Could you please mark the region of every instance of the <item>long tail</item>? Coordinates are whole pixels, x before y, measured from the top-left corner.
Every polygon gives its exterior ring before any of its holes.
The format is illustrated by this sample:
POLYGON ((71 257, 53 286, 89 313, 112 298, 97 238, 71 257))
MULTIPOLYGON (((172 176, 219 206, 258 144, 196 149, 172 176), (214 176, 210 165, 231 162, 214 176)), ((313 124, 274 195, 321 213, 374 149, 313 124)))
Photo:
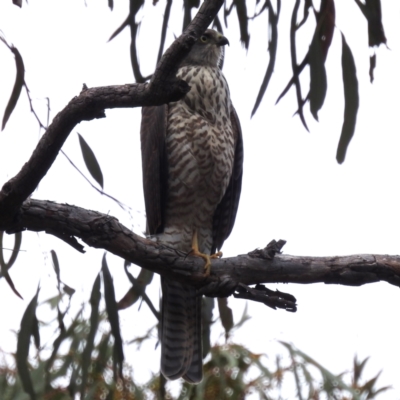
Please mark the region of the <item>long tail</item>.
POLYGON ((162 278, 162 290, 163 294, 162 303, 161 342, 161 371, 166 378, 173 380, 182 377, 187 381, 191 383, 199 383, 202 379, 202 353, 201 330, 201 296, 196 296, 196 292, 195 288, 162 278))

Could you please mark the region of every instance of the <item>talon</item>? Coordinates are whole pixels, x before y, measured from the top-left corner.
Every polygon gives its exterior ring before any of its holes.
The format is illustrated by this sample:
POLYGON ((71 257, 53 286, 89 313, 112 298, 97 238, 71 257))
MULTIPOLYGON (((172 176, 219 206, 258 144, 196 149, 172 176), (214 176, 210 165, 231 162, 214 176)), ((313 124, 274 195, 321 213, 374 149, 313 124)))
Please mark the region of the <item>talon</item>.
POLYGON ((205 276, 207 277, 210 275, 211 269, 211 259, 218 258, 223 254, 219 252, 210 256, 210 255, 202 253, 199 251, 197 230, 194 230, 192 241, 192 249, 190 253, 188 254, 195 256, 203 258, 205 260, 204 271, 205 276))
POLYGON ((211 259, 215 259, 220 258, 223 256, 223 253, 220 251, 210 256, 211 259))
POLYGON ((210 274, 211 270, 211 265, 210 256, 204 255, 207 257, 201 257, 204 258, 206 260, 206 264, 204 266, 204 274, 207 278, 210 274))

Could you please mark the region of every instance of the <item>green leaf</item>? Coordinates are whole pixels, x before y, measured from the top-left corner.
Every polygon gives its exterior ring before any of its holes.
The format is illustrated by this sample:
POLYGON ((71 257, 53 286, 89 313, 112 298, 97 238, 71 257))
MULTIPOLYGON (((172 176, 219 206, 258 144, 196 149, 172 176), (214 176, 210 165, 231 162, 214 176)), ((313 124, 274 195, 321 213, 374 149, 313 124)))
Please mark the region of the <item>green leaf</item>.
POLYGON ((112 278, 107 265, 106 258, 106 252, 103 257, 102 264, 102 271, 104 287, 105 298, 106 308, 108 316, 109 321, 111 326, 111 331, 113 335, 114 339, 114 363, 115 369, 118 365, 118 368, 119 375, 122 379, 122 370, 124 357, 122 341, 120 330, 119 322, 119 318, 117 304, 115 298, 115 292, 112 278))
POLYGON ((240 40, 247 50, 249 46, 250 36, 248 30, 248 18, 247 13, 246 0, 235 0, 234 3, 236 7, 237 15, 239 24, 240 32, 240 40))
POLYGON ((229 333, 232 328, 234 324, 233 319, 233 314, 231 309, 228 305, 228 299, 226 298, 218 298, 218 305, 221 321, 222 324, 225 330, 225 337, 227 338, 229 337, 229 333))
POLYGON ((165 8, 164 13, 162 28, 160 38, 160 43, 159 50, 157 58, 157 63, 159 62, 161 58, 164 51, 164 48, 167 30, 172 4, 172 0, 167 0, 165 8))
POLYGON ((125 272, 128 278, 132 284, 132 286, 122 299, 117 303, 118 310, 124 309, 134 304, 140 296, 148 306, 152 312, 155 317, 160 321, 160 314, 155 308, 151 301, 145 292, 147 286, 152 280, 154 273, 142 268, 137 279, 133 277, 131 273, 128 271, 128 267, 129 263, 125 260, 124 266, 125 272))
POLYGON ((277 29, 279 17, 279 6, 275 14, 271 3, 267 2, 269 21, 270 39, 268 45, 268 49, 270 57, 267 69, 262 83, 253 108, 251 115, 252 118, 259 106, 265 93, 273 73, 275 64, 277 48, 278 40, 278 29, 277 29))
POLYGON ((364 368, 369 358, 369 357, 366 358, 362 361, 360 363, 355 355, 353 362, 353 380, 355 384, 359 384, 358 383, 360 379, 364 368))
POLYGON ((79 140, 83 158, 86 166, 89 172, 93 178, 100 186, 103 190, 103 175, 99 164, 96 158, 94 153, 89 146, 82 136, 78 133, 79 140))
POLYGON ((55 251, 51 249, 50 253, 52 258, 53 266, 54 269, 56 274, 58 286, 59 291, 61 282, 60 277, 60 269, 57 255, 55 251))
MULTIPOLYGON (((24 74, 25 70, 23 61, 18 49, 13 46, 9 46, 7 45, 14 55, 15 56, 16 68, 17 71, 16 78, 12 92, 8 103, 5 110, 2 123, 2 130, 4 129, 6 124, 14 109, 20 96, 21 91, 24 84, 24 74)), ((1 40, 5 43, 4 39, 1 40)))
POLYGON ((7 263, 5 263, 3 253, 3 238, 4 232, 0 230, 0 267, 4 267, 8 270, 10 269, 15 262, 19 253, 21 245, 22 239, 22 232, 19 232, 15 233, 14 238, 14 245, 11 256, 7 263))
POLYGON ((107 369, 107 365, 109 362, 111 358, 111 349, 110 342, 111 334, 110 332, 108 333, 103 335, 102 340, 101 338, 100 342, 96 348, 98 352, 98 356, 95 364, 93 373, 96 374, 103 374, 107 369))
POLYGON ((376 67, 376 54, 372 54, 374 55, 370 56, 370 66, 369 70, 370 82, 373 83, 374 79, 374 71, 376 67))
POLYGON ((354 134, 359 104, 358 83, 356 72, 356 68, 353 56, 343 34, 342 35, 342 68, 344 91, 345 106, 344 113, 344 119, 340 138, 337 150, 336 158, 339 164, 343 163, 346 155, 347 149, 354 134))
POLYGON ((125 271, 128 277, 132 284, 132 287, 128 291, 118 303, 118 310, 126 309, 136 303, 139 298, 144 296, 147 285, 152 281, 154 273, 145 269, 141 269, 139 274, 136 279, 131 275, 127 269, 127 265, 125 261, 125 271))
POLYGON ((127 27, 129 26, 130 18, 130 16, 131 18, 130 13, 127 18, 124 21, 116 30, 110 37, 108 41, 110 42, 113 39, 127 27))
POLYGON ((238 323, 235 324, 234 327, 236 329, 240 328, 245 322, 251 319, 251 317, 248 313, 248 303, 246 302, 241 318, 238 323))
POLYGON ((369 0, 365 2, 359 1, 361 0, 356 0, 356 3, 359 7, 368 22, 368 29, 369 47, 379 46, 381 44, 386 44, 386 39, 382 22, 381 0, 369 0))
POLYGON ((92 291, 90 299, 91 308, 90 325, 90 329, 88 335, 86 339, 86 345, 83 351, 82 358, 82 373, 80 395, 81 393, 81 399, 84 399, 85 391, 87 385, 88 379, 88 375, 91 362, 92 358, 92 354, 94 347, 94 342, 98 327, 99 323, 99 305, 101 297, 100 288, 100 275, 99 273, 93 285, 92 291))
POLYGON ((327 88, 327 80, 324 62, 325 62, 324 56, 322 48, 322 43, 319 32, 320 32, 319 26, 317 26, 312 42, 310 46, 308 55, 310 70, 310 92, 309 96, 310 102, 310 110, 314 118, 318 121, 318 112, 321 108, 325 99, 327 88))
POLYGON ((63 283, 63 292, 67 294, 70 298, 75 292, 75 289, 74 289, 67 285, 63 283))
POLYGON ((30 344, 30 339, 32 335, 35 337, 35 341, 38 346, 39 343, 38 336, 38 322, 36 316, 36 311, 39 288, 29 304, 22 318, 20 330, 18 336, 16 357, 18 373, 22 382, 25 392, 29 394, 31 400, 37 399, 36 395, 34 391, 28 365, 28 360, 30 344))
POLYGON ((12 266, 16 260, 20 250, 22 239, 22 232, 17 232, 14 237, 15 237, 14 245, 10 259, 6 262, 4 261, 3 250, 3 238, 4 232, 0 230, 0 278, 4 277, 6 281, 12 290, 19 298, 24 299, 17 290, 8 272, 8 271, 12 266))

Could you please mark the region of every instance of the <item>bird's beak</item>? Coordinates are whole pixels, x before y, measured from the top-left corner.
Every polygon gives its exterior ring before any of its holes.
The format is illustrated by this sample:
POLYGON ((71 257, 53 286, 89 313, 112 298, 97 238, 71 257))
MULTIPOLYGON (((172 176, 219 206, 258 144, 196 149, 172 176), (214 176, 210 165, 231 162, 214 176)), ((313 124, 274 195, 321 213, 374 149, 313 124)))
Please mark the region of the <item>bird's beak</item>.
POLYGON ((228 40, 225 36, 221 35, 220 35, 217 40, 216 44, 218 45, 216 46, 220 46, 229 45, 229 41, 228 40))

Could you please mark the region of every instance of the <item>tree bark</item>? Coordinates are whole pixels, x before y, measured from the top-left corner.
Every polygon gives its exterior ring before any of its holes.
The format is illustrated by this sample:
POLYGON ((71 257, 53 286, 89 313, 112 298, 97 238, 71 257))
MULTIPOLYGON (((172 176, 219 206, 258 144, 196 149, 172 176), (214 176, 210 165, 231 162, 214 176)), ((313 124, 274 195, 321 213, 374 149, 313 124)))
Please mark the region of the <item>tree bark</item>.
POLYGON ((304 284, 317 283, 338 284, 350 286, 357 286, 381 281, 400 286, 400 256, 378 255, 356 255, 329 257, 310 257, 279 254, 271 256, 259 249, 250 253, 233 257, 212 260, 211 276, 204 276, 204 260, 184 253, 135 234, 123 225, 114 217, 74 206, 45 201, 30 199, 24 203, 14 221, 5 223, 0 219, 0 229, 10 233, 23 230, 42 231, 54 235, 70 244, 79 251, 83 251, 83 246, 79 244, 76 238, 80 239, 89 246, 104 249, 136 265, 162 275, 199 287, 228 278, 236 284, 251 285, 261 283, 300 283, 304 284))

